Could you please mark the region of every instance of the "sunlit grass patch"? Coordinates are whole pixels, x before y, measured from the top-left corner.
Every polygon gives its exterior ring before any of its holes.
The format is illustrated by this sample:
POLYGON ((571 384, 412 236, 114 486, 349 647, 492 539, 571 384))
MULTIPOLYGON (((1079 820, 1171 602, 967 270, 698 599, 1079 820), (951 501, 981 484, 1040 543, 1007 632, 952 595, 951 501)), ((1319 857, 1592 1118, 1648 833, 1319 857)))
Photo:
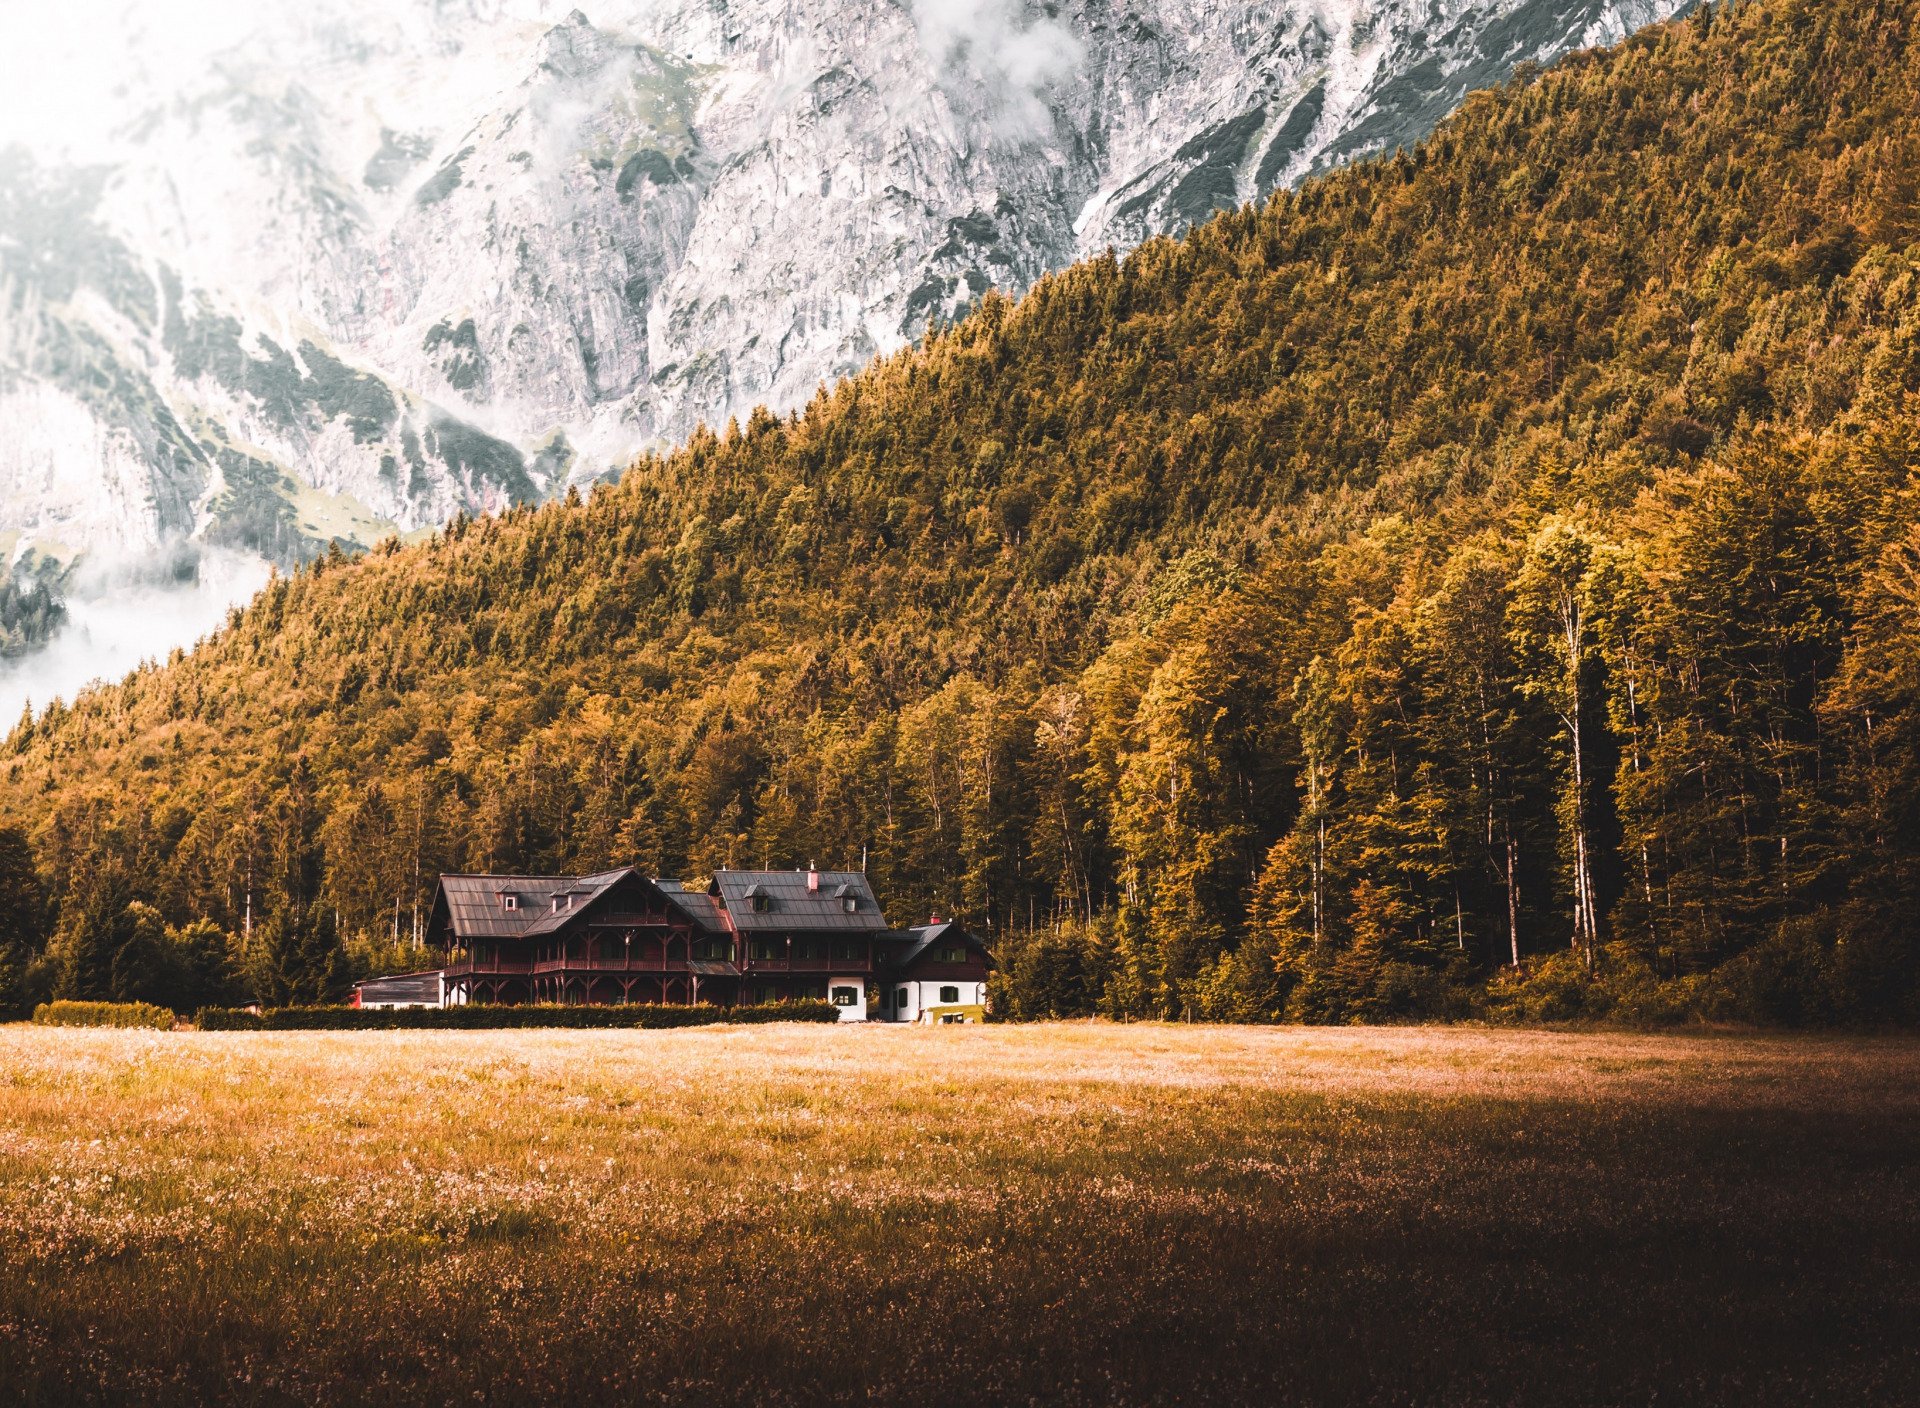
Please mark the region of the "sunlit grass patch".
POLYGON ((1905 1331, 1920 1306, 1904 1268, 1920 1249, 1920 1198, 1913 1186, 1920 1043, 1895 1040, 1087 1026, 1014 1028, 772 1028, 670 1032, 165 1034, 0 1027, 0 1383, 19 1401, 765 1402, 1625 1401, 1672 1393, 1697 1401, 1897 1400, 1920 1385, 1905 1331))

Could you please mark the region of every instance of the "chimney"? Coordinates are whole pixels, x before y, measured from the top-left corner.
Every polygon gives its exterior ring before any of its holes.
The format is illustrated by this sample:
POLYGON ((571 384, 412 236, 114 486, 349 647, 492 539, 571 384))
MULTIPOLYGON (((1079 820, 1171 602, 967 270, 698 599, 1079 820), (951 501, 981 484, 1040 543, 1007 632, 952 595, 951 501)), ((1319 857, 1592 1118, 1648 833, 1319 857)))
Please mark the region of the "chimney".
POLYGON ((807 889, 809 893, 816 893, 819 888, 819 873, 810 860, 808 872, 807 889))

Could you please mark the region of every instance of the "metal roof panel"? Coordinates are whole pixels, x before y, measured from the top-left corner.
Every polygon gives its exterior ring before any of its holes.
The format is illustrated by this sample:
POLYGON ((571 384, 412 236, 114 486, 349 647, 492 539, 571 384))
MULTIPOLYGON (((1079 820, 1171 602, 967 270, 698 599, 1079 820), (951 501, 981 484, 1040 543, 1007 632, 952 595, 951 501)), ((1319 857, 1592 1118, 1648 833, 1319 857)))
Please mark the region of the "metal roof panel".
POLYGON ((885 931, 887 924, 865 875, 859 872, 782 871, 720 871, 714 881, 735 927, 744 932, 771 931, 824 931, 863 932, 885 931), (853 912, 846 911, 844 898, 836 898, 834 891, 841 888, 855 903, 853 912), (756 910, 751 899, 756 892, 764 897, 766 908, 756 910), (809 890, 809 876, 815 877, 815 887, 809 890))

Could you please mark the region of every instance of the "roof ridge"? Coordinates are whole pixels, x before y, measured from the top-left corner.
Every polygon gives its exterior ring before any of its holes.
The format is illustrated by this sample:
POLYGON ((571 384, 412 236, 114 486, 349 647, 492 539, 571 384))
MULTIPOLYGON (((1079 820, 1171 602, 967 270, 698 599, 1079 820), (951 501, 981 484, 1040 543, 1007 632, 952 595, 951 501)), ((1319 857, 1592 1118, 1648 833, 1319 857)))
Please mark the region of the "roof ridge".
POLYGON ((587 877, 579 875, 559 874, 506 874, 486 872, 440 872, 440 879, 464 879, 501 881, 520 880, 579 880, 587 877))

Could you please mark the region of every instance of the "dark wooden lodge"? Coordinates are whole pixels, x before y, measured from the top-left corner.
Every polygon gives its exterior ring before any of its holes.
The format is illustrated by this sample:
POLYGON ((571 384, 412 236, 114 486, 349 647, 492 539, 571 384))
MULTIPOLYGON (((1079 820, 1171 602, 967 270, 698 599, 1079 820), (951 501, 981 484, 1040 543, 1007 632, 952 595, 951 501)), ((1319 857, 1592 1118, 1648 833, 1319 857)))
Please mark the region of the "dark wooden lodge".
POLYGON ((980 1010, 990 958, 980 943, 954 923, 896 933, 890 929, 864 874, 858 872, 786 871, 721 871, 705 890, 690 890, 677 880, 651 879, 630 868, 583 876, 443 875, 428 925, 428 943, 441 953, 446 1003, 711 1003, 726 1005, 810 998, 833 1001, 845 1020, 950 1020, 980 1010), (917 997, 910 1005, 896 996, 910 991, 917 997))

